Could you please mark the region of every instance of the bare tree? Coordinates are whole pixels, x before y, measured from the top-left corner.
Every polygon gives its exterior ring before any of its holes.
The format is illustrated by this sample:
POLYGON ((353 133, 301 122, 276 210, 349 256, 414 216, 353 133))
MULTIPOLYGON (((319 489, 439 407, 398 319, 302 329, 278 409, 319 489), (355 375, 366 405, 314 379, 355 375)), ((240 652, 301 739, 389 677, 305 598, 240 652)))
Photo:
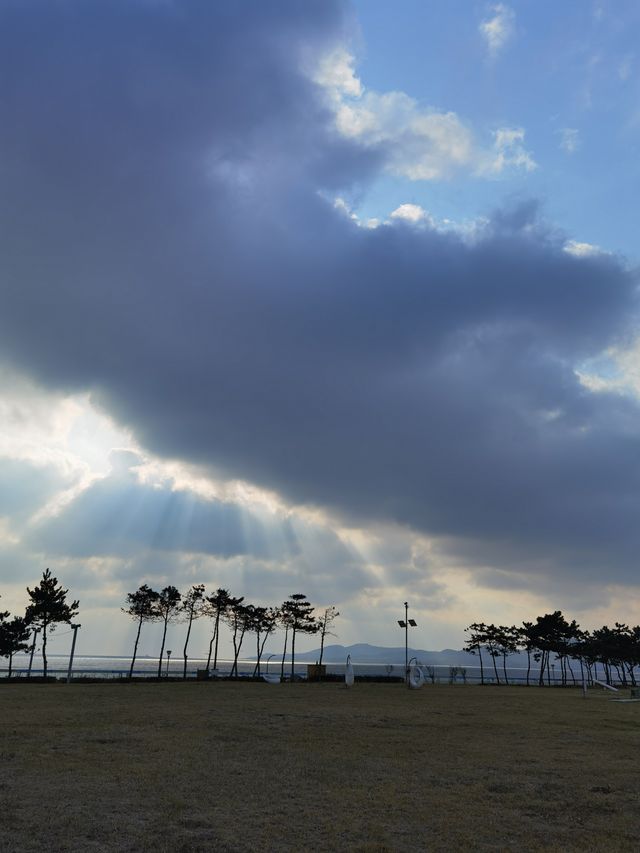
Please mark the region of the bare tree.
POLYGON ((324 649, 325 638, 327 635, 332 636, 337 636, 329 629, 334 620, 340 615, 335 606, 330 606, 325 609, 317 621, 319 633, 321 638, 319 664, 322 665, 324 649))

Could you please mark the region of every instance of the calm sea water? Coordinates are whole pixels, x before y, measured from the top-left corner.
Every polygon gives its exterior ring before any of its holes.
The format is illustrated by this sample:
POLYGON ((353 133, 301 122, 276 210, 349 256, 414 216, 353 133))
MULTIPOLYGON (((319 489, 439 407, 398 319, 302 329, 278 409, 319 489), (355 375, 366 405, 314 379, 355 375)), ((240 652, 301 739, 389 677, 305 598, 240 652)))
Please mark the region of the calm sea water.
MULTIPOLYGON (((73 676, 122 678, 128 676, 131 657, 121 657, 76 655, 73 662, 73 676)), ((352 661, 356 675, 383 677, 403 677, 404 662, 386 663, 360 663, 352 661)), ((136 677, 156 677, 158 669, 158 658, 143 656, 136 659, 134 673, 136 677)), ((48 656, 48 673, 60 678, 68 675, 69 655, 52 655, 48 656)), ((450 666, 422 667, 428 682, 432 678, 441 683, 447 683, 451 678, 450 666)), ((162 676, 180 677, 183 672, 183 661, 182 657, 165 659, 162 663, 162 676)), ((465 674, 458 673, 455 678, 456 683, 477 683, 480 679, 480 670, 477 665, 464 666, 465 674)), ((281 655, 266 656, 261 663, 261 673, 281 674, 281 655)), ((29 655, 18 655, 14 658, 13 669, 15 675, 26 676, 29 662, 29 655)), ((187 669, 188 677, 195 678, 198 670, 206 667, 206 658, 189 658, 187 669)), ((240 675, 249 676, 254 672, 255 660, 241 659, 238 666, 240 675)), ((511 681, 525 681, 526 669, 506 667, 511 681)), ((344 675, 345 663, 326 662, 327 674, 344 675)), ((232 660, 219 660, 217 670, 222 677, 228 674, 232 666, 232 660)), ((303 678, 307 676, 308 661, 295 663, 295 675, 303 678)), ((42 675, 42 657, 34 655, 32 675, 42 675)), ((291 673, 291 661, 285 660, 285 676, 291 673)), ((492 673, 485 668, 485 682, 492 682, 492 673)), ((8 673, 8 666, 0 666, 0 678, 8 673)), ((537 674, 532 667, 531 678, 535 681, 537 674)), ((499 674, 502 681, 502 670, 499 674)))

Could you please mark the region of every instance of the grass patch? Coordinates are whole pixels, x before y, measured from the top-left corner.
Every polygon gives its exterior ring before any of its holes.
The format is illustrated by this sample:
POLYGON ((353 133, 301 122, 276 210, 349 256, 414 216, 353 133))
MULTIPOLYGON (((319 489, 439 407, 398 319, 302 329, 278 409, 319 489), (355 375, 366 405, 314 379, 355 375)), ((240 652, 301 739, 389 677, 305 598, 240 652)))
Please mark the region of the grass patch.
POLYGON ((640 704, 617 704, 595 691, 584 701, 579 690, 438 686, 412 692, 396 684, 357 684, 351 691, 338 684, 205 683, 0 685, 0 851, 52 851, 334 851, 496 850, 507 851, 635 851, 640 849, 640 785, 637 754, 640 704))

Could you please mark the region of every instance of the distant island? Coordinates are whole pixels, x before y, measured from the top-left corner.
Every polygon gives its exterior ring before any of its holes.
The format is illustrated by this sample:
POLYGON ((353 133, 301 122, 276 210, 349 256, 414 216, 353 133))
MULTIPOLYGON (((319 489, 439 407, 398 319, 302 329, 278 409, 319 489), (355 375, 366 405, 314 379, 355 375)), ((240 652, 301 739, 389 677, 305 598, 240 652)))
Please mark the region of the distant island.
MULTIPOLYGON (((404 664, 405 656, 405 646, 395 647, 382 647, 364 643, 358 643, 348 646, 336 644, 324 646, 323 662, 330 663, 343 663, 350 654, 354 663, 387 664, 404 664)), ((408 652, 409 658, 416 657, 421 664, 435 666, 472 666, 477 665, 477 658, 463 650, 445 649, 438 651, 431 651, 409 648, 408 652)), ((305 652, 296 651, 296 661, 313 663, 320 659, 320 648, 305 652)), ((510 666, 518 666, 520 656, 526 664, 526 655, 511 655, 510 660, 510 666)), ((286 654, 285 660, 290 660, 290 655, 286 654)))

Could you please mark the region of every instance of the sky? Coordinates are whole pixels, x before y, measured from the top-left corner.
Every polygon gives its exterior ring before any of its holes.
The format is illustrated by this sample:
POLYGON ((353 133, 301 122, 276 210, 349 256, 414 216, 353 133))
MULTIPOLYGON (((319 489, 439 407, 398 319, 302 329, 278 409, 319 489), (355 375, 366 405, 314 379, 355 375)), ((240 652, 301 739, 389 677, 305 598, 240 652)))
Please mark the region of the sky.
MULTIPOLYGON (((339 611, 336 642, 400 646, 404 600, 418 623, 411 644, 421 648, 462 647, 465 627, 475 620, 512 625, 558 608, 585 627, 638 620, 640 442, 637 202, 640 135, 640 10, 635 2, 413 2, 182 2, 178 0, 0 0, 0 604, 18 614, 47 566, 80 602, 78 653, 128 654, 135 626, 119 609, 139 584, 224 587, 254 603, 276 605, 296 591, 339 611)), ((192 654, 206 652, 210 625, 196 625, 192 654)), ((160 641, 153 625, 142 638, 141 651, 152 655, 160 641)), ((62 630, 50 651, 66 652, 69 638, 62 630)), ((169 643, 178 648, 185 628, 170 627, 169 643)))

